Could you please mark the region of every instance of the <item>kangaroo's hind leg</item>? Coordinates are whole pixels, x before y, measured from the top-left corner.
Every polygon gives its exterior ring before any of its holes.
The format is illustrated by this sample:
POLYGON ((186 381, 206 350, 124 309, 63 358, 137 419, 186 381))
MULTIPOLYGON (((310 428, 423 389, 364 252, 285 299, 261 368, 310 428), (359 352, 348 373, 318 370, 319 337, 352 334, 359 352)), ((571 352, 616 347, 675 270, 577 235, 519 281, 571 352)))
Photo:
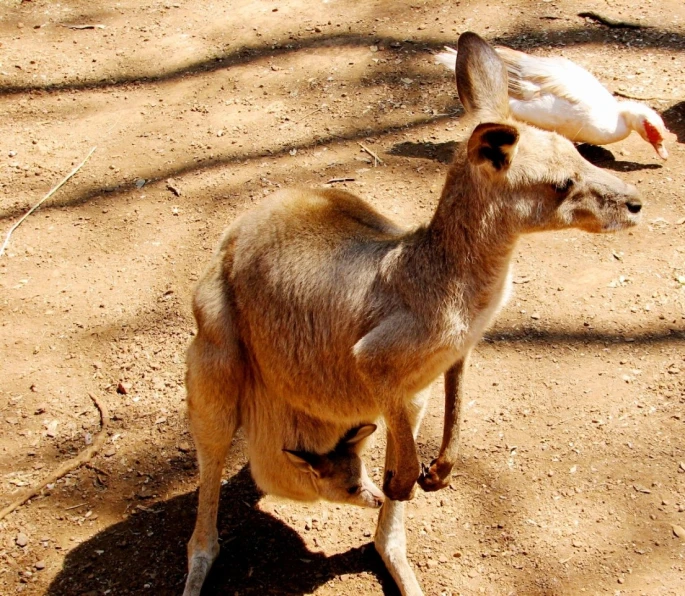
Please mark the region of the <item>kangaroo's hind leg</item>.
POLYGON ((227 454, 234 434, 239 424, 239 398, 242 387, 242 368, 237 354, 204 339, 201 331, 188 349, 186 381, 188 411, 191 430, 196 447, 200 473, 200 482, 197 517, 194 532, 188 544, 188 575, 183 596, 199 596, 204 581, 219 551, 218 534, 216 525, 222 472, 227 454))

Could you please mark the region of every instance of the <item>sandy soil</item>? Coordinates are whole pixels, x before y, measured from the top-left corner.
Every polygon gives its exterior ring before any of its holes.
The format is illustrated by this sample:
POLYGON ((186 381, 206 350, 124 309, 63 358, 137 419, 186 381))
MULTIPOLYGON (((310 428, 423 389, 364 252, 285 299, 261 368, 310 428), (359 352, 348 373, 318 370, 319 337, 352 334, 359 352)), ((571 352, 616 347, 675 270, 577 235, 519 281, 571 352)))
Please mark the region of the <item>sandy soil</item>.
MULTIPOLYGON (((434 208, 451 155, 467 131, 452 80, 431 55, 469 28, 493 41, 541 54, 562 54, 590 68, 611 90, 639 96, 661 112, 670 130, 670 159, 664 164, 637 135, 603 149, 586 149, 589 158, 640 187, 645 200, 644 224, 628 233, 600 237, 574 232, 525 238, 516 254, 515 295, 477 350, 470 370, 461 463, 448 490, 416 496, 408 507, 409 555, 427 595, 684 594, 685 539, 674 534, 685 525, 685 100, 685 5, 679 0, 616 0, 591 4, 605 16, 642 24, 643 29, 610 28, 576 16, 588 4, 572 0, 492 2, 238 0, 98 3, 81 0, 0 0, 0 223, 2 234, 86 156, 91 147, 98 147, 79 173, 16 230, 0 263, 2 382, 0 389, 0 506, 87 447, 101 424, 89 393, 99 396, 111 411, 106 444, 90 465, 69 474, 0 522, 0 592, 55 595, 181 594, 185 571, 185 548, 194 520, 197 472, 184 406, 184 351, 194 330, 189 296, 223 228, 257 201, 284 185, 325 186, 332 178, 353 178, 336 186, 356 192, 397 221, 410 225, 427 219, 434 208), (378 155, 377 163, 360 143, 378 155)), ((204 594, 396 594, 371 544, 376 512, 321 504, 307 506, 260 496, 251 483, 240 436, 227 463, 219 523, 223 547, 204 594)), ((430 461, 439 446, 442 409, 439 384, 419 438, 423 461, 430 461)), ((366 456, 377 480, 382 463, 382 440, 366 456)))

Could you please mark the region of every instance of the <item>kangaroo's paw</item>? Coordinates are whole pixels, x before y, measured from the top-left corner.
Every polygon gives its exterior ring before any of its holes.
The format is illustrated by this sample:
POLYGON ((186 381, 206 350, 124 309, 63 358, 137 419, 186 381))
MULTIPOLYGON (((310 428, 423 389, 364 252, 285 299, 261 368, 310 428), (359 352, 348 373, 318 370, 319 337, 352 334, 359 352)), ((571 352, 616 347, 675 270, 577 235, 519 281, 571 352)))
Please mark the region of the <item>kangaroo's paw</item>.
POLYGON ((453 466, 451 462, 442 462, 438 459, 432 461, 430 467, 424 466, 420 476, 418 482, 422 489, 427 492, 431 492, 439 490, 448 486, 453 466))

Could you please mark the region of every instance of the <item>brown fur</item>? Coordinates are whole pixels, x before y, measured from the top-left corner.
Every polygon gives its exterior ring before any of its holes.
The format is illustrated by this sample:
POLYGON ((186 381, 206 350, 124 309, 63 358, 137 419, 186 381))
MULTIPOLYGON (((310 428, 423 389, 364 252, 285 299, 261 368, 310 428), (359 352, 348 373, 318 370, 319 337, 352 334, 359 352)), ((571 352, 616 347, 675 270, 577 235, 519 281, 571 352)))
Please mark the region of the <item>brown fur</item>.
MULTIPOLYGON (((518 237, 529 232, 575 227, 595 232, 634 226, 640 206, 635 189, 586 162, 567 139, 509 120, 506 71, 496 53, 474 33, 460 36, 457 75, 460 94, 489 121, 477 126, 451 166, 436 212, 428 225, 405 232, 352 194, 331 190, 285 190, 232 223, 196 292, 194 308, 199 330, 188 354, 188 406, 201 467, 200 503, 196 528, 189 545, 190 573, 185 595, 198 594, 202 580, 216 553, 216 512, 221 466, 236 426, 246 426, 251 456, 274 450, 274 424, 289 427, 301 416, 313 423, 292 430, 311 451, 328 452, 349 427, 383 416, 389 429, 384 492, 390 499, 382 507, 375 545, 405 595, 422 593, 406 559, 401 500, 409 499, 417 479, 426 491, 445 486, 457 454, 462 379, 467 357, 505 298, 510 258, 518 237), (445 425, 440 455, 422 477, 414 439, 426 403, 422 393, 440 374, 445 374, 445 425)), ((279 484, 290 469, 273 467, 271 481, 279 484)))

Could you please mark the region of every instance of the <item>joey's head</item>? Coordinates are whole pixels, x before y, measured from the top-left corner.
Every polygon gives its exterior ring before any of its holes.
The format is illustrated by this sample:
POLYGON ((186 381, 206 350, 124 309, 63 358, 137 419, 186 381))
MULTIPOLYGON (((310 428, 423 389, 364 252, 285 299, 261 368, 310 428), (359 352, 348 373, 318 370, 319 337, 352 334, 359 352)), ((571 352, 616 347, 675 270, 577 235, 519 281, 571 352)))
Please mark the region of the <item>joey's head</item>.
POLYGON ((586 161, 577 151, 571 142, 556 133, 541 130, 509 118, 507 72, 499 56, 484 40, 471 32, 460 36, 456 71, 458 90, 463 104, 480 120, 466 144, 466 172, 475 195, 485 204, 480 207, 483 212, 499 212, 509 222, 510 230, 514 234, 576 227, 590 232, 605 232, 623 229, 637 224, 642 206, 636 188, 586 161))
POLYGON ((645 104, 630 100, 620 102, 621 114, 625 120, 629 128, 634 130, 646 141, 652 145, 659 156, 665 160, 668 158, 668 152, 665 146, 665 139, 667 132, 664 122, 660 115, 654 110, 645 104))
POLYGON ((359 455, 365 439, 377 429, 376 424, 365 424, 352 429, 343 436, 333 450, 325 454, 319 454, 310 452, 284 449, 284 454, 299 473, 307 475, 319 498, 334 502, 374 508, 380 507, 384 499, 383 493, 369 478, 364 464, 359 455))

